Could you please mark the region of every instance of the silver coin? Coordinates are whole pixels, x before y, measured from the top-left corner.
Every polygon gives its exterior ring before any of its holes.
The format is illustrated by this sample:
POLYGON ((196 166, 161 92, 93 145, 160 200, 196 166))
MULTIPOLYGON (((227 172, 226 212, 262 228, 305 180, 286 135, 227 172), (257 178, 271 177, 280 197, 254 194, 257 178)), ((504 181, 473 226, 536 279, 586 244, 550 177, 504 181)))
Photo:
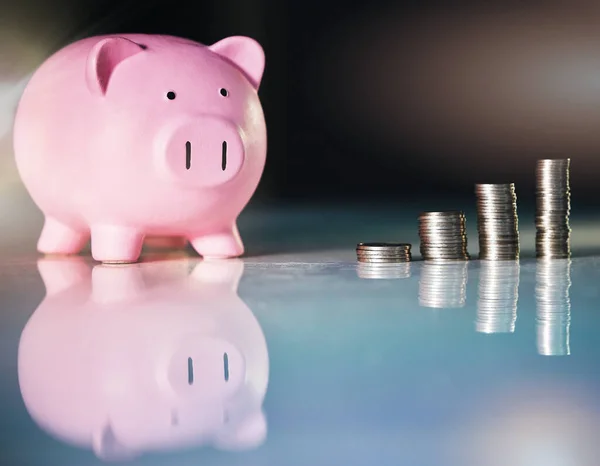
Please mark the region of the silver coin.
POLYGON ((402 263, 406 263, 411 262, 411 257, 399 258, 364 258, 360 257, 362 258, 357 258, 357 261, 361 263, 380 264, 402 263))
POLYGON ((395 250, 388 251, 382 250, 384 251, 374 251, 356 250, 357 255, 368 257, 386 257, 405 256, 411 253, 410 251, 393 251, 395 250))
POLYGON ((371 243, 358 243, 357 249, 372 250, 376 250, 403 249, 409 249, 413 246, 409 243, 400 243, 375 242, 371 243))
POLYGON ((410 251, 368 251, 356 250, 357 255, 367 257, 401 257, 410 254, 410 251))

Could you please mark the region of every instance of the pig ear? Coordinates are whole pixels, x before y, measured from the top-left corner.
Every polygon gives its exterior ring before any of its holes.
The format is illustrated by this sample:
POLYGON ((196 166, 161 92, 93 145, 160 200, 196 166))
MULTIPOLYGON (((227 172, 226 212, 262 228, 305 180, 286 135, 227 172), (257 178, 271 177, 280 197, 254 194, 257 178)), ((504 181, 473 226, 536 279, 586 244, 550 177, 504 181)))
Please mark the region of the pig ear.
POLYGON ((233 36, 222 40, 210 46, 209 49, 230 61, 242 70, 253 86, 258 90, 264 70, 265 64, 265 57, 263 49, 255 40, 248 37, 238 36, 233 36))
POLYGON ((143 51, 142 47, 134 42, 125 38, 119 37, 111 37, 102 40, 95 45, 88 56, 86 70, 86 79, 88 87, 94 94, 101 95, 105 94, 112 75, 119 64, 128 58, 143 51))

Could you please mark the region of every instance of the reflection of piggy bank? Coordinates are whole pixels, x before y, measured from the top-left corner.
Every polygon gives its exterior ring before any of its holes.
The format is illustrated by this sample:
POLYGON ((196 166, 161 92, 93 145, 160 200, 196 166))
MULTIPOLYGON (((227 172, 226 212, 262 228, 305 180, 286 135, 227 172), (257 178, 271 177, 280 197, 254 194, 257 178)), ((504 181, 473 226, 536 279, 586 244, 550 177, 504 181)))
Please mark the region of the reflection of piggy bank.
POLYGON ((266 159, 266 131, 264 118, 257 92, 264 69, 264 51, 254 40, 244 37, 230 37, 209 46, 169 36, 147 35, 93 37, 73 43, 50 57, 34 74, 23 93, 16 116, 14 134, 16 160, 20 175, 34 201, 45 214, 45 224, 37 247, 42 253, 71 254, 81 250, 91 235, 93 257, 104 262, 134 262, 139 256, 145 236, 185 236, 200 255, 214 257, 238 256, 244 252, 235 221, 258 185, 266 159))
POLYGON ((92 271, 83 261, 75 259, 40 260, 39 268, 47 289, 47 295, 27 324, 21 336, 18 365, 20 387, 25 404, 33 419, 45 430, 65 442, 93 449, 101 458, 123 458, 149 451, 182 448, 205 444, 224 449, 245 449, 259 446, 266 437, 266 422, 261 408, 268 384, 269 363, 266 343, 258 321, 235 292, 244 267, 242 261, 200 262, 190 274, 186 262, 164 262, 126 266, 97 266, 92 271))

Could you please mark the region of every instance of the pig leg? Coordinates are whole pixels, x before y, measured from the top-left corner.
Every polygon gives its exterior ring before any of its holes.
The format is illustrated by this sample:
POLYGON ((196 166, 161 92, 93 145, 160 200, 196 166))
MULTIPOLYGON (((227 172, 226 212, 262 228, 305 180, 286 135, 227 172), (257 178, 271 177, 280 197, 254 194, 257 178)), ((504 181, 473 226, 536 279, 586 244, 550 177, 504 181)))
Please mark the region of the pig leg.
POLYGON ((107 263, 132 263, 138 260, 142 249, 144 238, 144 234, 136 229, 128 227, 111 225, 96 225, 91 227, 91 235, 92 239, 91 243, 92 255, 95 260, 107 263))
POLYGON ((236 225, 234 224, 231 228, 211 233, 189 238, 191 244, 198 253, 205 258, 221 258, 236 257, 242 255, 244 251, 244 247, 242 242, 236 225))
POLYGON ((79 253, 85 245, 89 237, 89 233, 85 231, 76 230, 51 217, 46 216, 44 224, 37 246, 38 251, 45 254, 64 254, 66 255, 79 253))

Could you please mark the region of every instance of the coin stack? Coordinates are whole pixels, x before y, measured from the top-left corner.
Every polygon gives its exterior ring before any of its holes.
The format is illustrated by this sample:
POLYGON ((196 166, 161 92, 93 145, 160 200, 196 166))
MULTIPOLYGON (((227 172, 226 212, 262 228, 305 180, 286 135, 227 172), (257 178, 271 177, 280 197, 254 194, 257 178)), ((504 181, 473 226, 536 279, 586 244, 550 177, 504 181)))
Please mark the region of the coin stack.
POLYGON ((469 256, 467 249, 466 219, 463 212, 455 211, 448 211, 444 212, 424 212, 419 217, 420 252, 424 260, 429 261, 468 260, 469 256))
POLYGON ((419 284, 419 302, 420 306, 432 308, 459 308, 464 306, 466 302, 466 297, 468 273, 468 262, 440 263, 423 262, 419 284))
POLYGON ((569 290, 571 285, 570 270, 571 263, 570 259, 548 261, 539 261, 536 265, 536 287, 535 291, 536 303, 537 346, 539 355, 552 356, 570 355, 569 333, 570 327, 570 301, 569 290))
POLYGON ((482 261, 480 270, 479 293, 476 326, 476 331, 482 333, 514 333, 517 317, 518 289, 519 285, 520 267, 518 261, 482 261))
POLYGON ((517 199, 514 184, 475 184, 475 190, 477 201, 477 212, 480 254, 479 258, 483 260, 514 260, 519 258, 519 239, 517 209, 517 199))
POLYGON ((536 254, 538 258, 570 258, 570 235, 571 231, 569 223, 570 207, 570 159, 545 159, 537 161, 536 174, 536 254))
POLYGON ((411 244, 405 243, 359 243, 356 248, 357 255, 357 259, 359 262, 375 264, 388 263, 396 263, 411 262, 411 244))

